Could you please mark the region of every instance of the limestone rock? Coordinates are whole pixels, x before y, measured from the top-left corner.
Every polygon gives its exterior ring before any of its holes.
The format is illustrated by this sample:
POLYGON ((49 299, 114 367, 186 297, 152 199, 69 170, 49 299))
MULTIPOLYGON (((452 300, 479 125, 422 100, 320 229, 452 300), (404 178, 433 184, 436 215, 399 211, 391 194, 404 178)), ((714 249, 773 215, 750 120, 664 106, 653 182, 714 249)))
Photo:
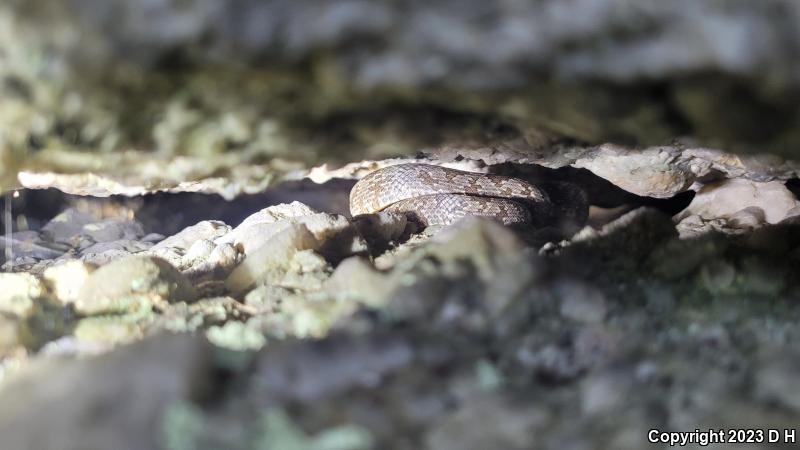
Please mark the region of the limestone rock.
POLYGON ((704 220, 710 220, 720 218, 742 223, 743 226, 752 228, 762 223, 776 224, 784 219, 793 208, 800 206, 800 202, 786 187, 781 181, 758 182, 744 179, 729 179, 705 185, 699 190, 688 207, 676 216, 676 220, 682 220, 694 214, 704 220))
POLYGON ((680 192, 687 190, 695 180, 697 175, 691 171, 691 167, 677 162, 680 153, 677 149, 666 147, 662 148, 656 147, 638 151, 611 145, 602 145, 590 153, 590 157, 580 158, 573 163, 573 167, 586 168, 599 176, 624 189, 637 195, 661 198, 670 197, 680 192))
POLYGON ((282 204, 266 208, 249 216, 238 226, 226 235, 216 240, 215 243, 222 244, 226 243, 241 247, 246 255, 260 247, 275 236, 290 227, 301 223, 320 244, 317 249, 327 257, 333 260, 338 260, 355 253, 364 252, 367 248, 366 243, 355 228, 344 216, 317 212, 300 202, 293 202, 289 204, 282 204))
POLYGON ((163 302, 192 301, 196 295, 193 287, 177 270, 166 261, 158 258, 141 256, 130 256, 116 260, 101 267, 91 274, 80 290, 75 306, 80 313, 89 315, 94 314, 121 313, 134 311, 140 308, 146 308, 153 303, 163 302))
POLYGON ((21 337, 21 327, 18 321, 0 315, 0 358, 4 357, 18 348, 23 345, 21 337))
POLYGON ((20 317, 26 317, 33 313, 34 307, 34 302, 45 293, 45 289, 42 283, 37 278, 32 275, 23 273, 0 273, 0 313, 8 313, 20 317))
POLYGON ((354 223, 360 234, 369 242, 372 247, 380 248, 384 248, 392 242, 400 238, 405 233, 409 223, 407 216, 403 214, 385 211, 374 214, 361 215, 354 219, 354 223))
POLYGON ((81 287, 96 267, 79 260, 71 260, 54 265, 48 268, 44 272, 43 277, 56 299, 64 304, 74 302, 78 297, 81 287))
POLYGON ((351 257, 341 262, 337 267, 325 285, 326 291, 333 296, 356 298, 369 305, 379 306, 385 303, 390 293, 399 285, 400 279, 380 272, 362 257, 351 257))
POLYGON ((17 374, 5 384, 0 392, 0 435, 4 436, 4 447, 11 449, 34 448, 42 450, 104 448, 131 450, 160 447, 159 428, 167 409, 176 402, 188 401, 209 371, 207 344, 197 337, 185 336, 157 336, 140 343, 125 347, 116 352, 96 357, 71 360, 56 358, 40 362, 17 374), (109 402, 113 399, 114 408, 109 408, 109 402))
POLYGON ((244 261, 230 274, 226 281, 226 287, 232 292, 237 294, 245 292, 257 283, 262 282, 276 281, 285 274, 294 256, 298 251, 318 248, 320 243, 304 224, 287 224, 284 228, 263 242, 261 246, 251 250, 244 261))
POLYGON ((73 335, 80 344, 94 344, 109 347, 118 344, 131 342, 140 339, 144 336, 143 325, 134 320, 122 319, 115 316, 100 316, 84 318, 78 321, 73 331, 73 335))
POLYGON ((179 270, 186 270, 203 257, 212 252, 213 248, 209 243, 229 232, 232 228, 221 221, 203 221, 188 227, 179 232, 160 241, 149 249, 148 254, 162 258, 168 261, 179 270), (194 250, 190 251, 195 244, 194 250))
POLYGON ((544 407, 515 408, 512 401, 503 397, 475 395, 430 429, 425 439, 429 448, 448 450, 462 449, 473 450, 493 448, 516 449, 534 448, 539 443, 537 430, 547 426, 551 416, 544 407))
POLYGON ((598 323, 603 321, 608 309, 607 302, 600 290, 594 287, 575 280, 563 280, 554 287, 554 292, 560 299, 560 312, 562 316, 574 320, 585 323, 598 323))

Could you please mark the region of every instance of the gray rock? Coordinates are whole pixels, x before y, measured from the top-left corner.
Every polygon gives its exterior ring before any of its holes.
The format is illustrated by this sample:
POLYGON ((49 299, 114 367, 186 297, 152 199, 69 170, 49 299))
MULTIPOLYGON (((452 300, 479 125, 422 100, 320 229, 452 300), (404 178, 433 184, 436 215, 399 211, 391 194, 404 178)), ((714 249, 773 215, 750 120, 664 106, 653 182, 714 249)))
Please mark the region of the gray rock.
POLYGON ((43 450, 60 449, 114 448, 124 450, 162 447, 161 434, 155 431, 161 428, 168 409, 178 402, 188 401, 209 371, 206 345, 200 338, 186 336, 160 336, 126 347, 118 352, 93 358, 73 360, 53 359, 36 364, 4 386, 0 394, 4 406, 0 411, 0 433, 4 438, 4 446, 10 449, 35 448, 43 450), (108 408, 112 398, 114 407, 108 408))

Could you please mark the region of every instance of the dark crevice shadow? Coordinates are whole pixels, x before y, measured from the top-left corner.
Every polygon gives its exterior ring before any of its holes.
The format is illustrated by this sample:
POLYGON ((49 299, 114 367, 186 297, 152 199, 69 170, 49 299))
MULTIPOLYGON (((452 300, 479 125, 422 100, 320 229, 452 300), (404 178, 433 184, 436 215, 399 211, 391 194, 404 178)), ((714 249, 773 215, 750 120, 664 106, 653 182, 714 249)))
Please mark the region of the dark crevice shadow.
MULTIPOLYGON (((262 193, 241 195, 229 201, 216 194, 190 193, 157 193, 134 197, 116 196, 101 198, 66 194, 55 189, 36 190, 22 189, 12 201, 13 231, 39 230, 49 221, 68 208, 75 208, 89 212, 102 218, 124 217, 131 212, 136 220, 141 223, 147 233, 158 233, 166 236, 174 234, 186 227, 204 220, 220 220, 234 227, 250 215, 264 208, 282 203, 301 202, 316 210, 349 216, 349 192, 355 180, 334 179, 322 184, 317 184, 309 180, 292 181, 279 184, 262 193)), ((4 196, 0 201, 0 211, 4 208, 6 200, 4 196)), ((5 232, 5 225, 0 220, 0 226, 5 232)))
POLYGON ((800 179, 796 178, 793 178, 786 181, 785 184, 786 188, 798 199, 800 199, 800 179))
POLYGON ((161 193, 141 197, 143 204, 136 214, 137 219, 147 228, 166 230, 157 232, 171 234, 203 220, 219 220, 233 226, 237 225, 250 215, 269 206, 296 201, 302 202, 314 210, 336 214, 349 215, 349 192, 355 182, 351 180, 335 179, 322 184, 317 184, 309 180, 294 181, 282 183, 271 188, 262 193, 241 195, 229 201, 217 195, 188 193, 171 194, 161 193))
POLYGON ((568 167, 552 169, 537 165, 527 164, 507 163, 491 166, 489 170, 493 173, 517 177, 533 183, 560 182, 574 183, 585 191, 590 205, 601 208, 610 209, 626 206, 633 208, 640 206, 648 206, 670 215, 674 215, 687 207, 695 195, 695 191, 686 191, 669 198, 657 198, 641 196, 629 192, 596 175, 587 169, 568 167))
MULTIPOLYGON (((133 213, 133 217, 142 224, 147 233, 158 233, 166 236, 174 234, 186 227, 204 220, 219 220, 234 227, 248 216, 264 208, 282 203, 301 202, 318 211, 349 216, 349 193, 356 180, 334 179, 320 185, 309 180, 290 181, 278 184, 261 193, 241 195, 229 201, 216 194, 190 193, 159 193, 133 197, 115 196, 99 198, 66 194, 54 189, 34 190, 23 189, 12 201, 14 231, 27 230, 38 230, 59 213, 69 208, 89 209, 106 217, 133 213)), ((659 199, 639 196, 626 191, 587 170, 568 167, 550 169, 537 165, 508 163, 490 167, 492 172, 521 178, 535 183, 564 182, 574 183, 584 190, 591 205, 606 209, 648 206, 673 216, 689 205, 694 195, 693 191, 683 192, 671 198, 659 199)), ((797 194, 800 189, 800 180, 788 180, 787 187, 797 194)), ((0 201, 0 211, 6 200, 4 196, 0 201)))

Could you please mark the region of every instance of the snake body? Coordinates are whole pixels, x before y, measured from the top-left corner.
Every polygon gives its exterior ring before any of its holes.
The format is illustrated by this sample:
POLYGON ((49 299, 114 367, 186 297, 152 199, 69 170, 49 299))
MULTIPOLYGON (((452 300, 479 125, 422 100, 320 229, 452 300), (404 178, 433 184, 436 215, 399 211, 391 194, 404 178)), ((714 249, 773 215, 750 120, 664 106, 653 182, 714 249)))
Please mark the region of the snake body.
POLYGON ((380 169, 367 175, 355 184, 350 193, 350 208, 353 216, 388 211, 408 213, 424 225, 448 225, 465 216, 478 216, 491 218, 508 225, 540 225, 551 214, 552 204, 546 192, 535 185, 519 179, 505 176, 470 172, 423 164, 401 164, 380 169))

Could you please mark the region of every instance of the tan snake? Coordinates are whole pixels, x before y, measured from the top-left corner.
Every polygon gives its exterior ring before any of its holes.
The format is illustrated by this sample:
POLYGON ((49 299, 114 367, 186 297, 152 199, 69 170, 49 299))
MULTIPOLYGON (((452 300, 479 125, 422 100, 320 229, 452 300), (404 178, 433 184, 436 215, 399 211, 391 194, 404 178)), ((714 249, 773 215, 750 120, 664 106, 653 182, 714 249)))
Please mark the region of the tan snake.
POLYGON ((367 175, 355 184, 350 193, 350 208, 353 216, 388 211, 408 213, 424 225, 448 225, 466 216, 479 216, 492 218, 508 225, 525 225, 542 226, 552 219, 553 205, 547 193, 541 188, 522 180, 505 176, 470 172, 423 164, 401 164, 380 169, 367 175))

